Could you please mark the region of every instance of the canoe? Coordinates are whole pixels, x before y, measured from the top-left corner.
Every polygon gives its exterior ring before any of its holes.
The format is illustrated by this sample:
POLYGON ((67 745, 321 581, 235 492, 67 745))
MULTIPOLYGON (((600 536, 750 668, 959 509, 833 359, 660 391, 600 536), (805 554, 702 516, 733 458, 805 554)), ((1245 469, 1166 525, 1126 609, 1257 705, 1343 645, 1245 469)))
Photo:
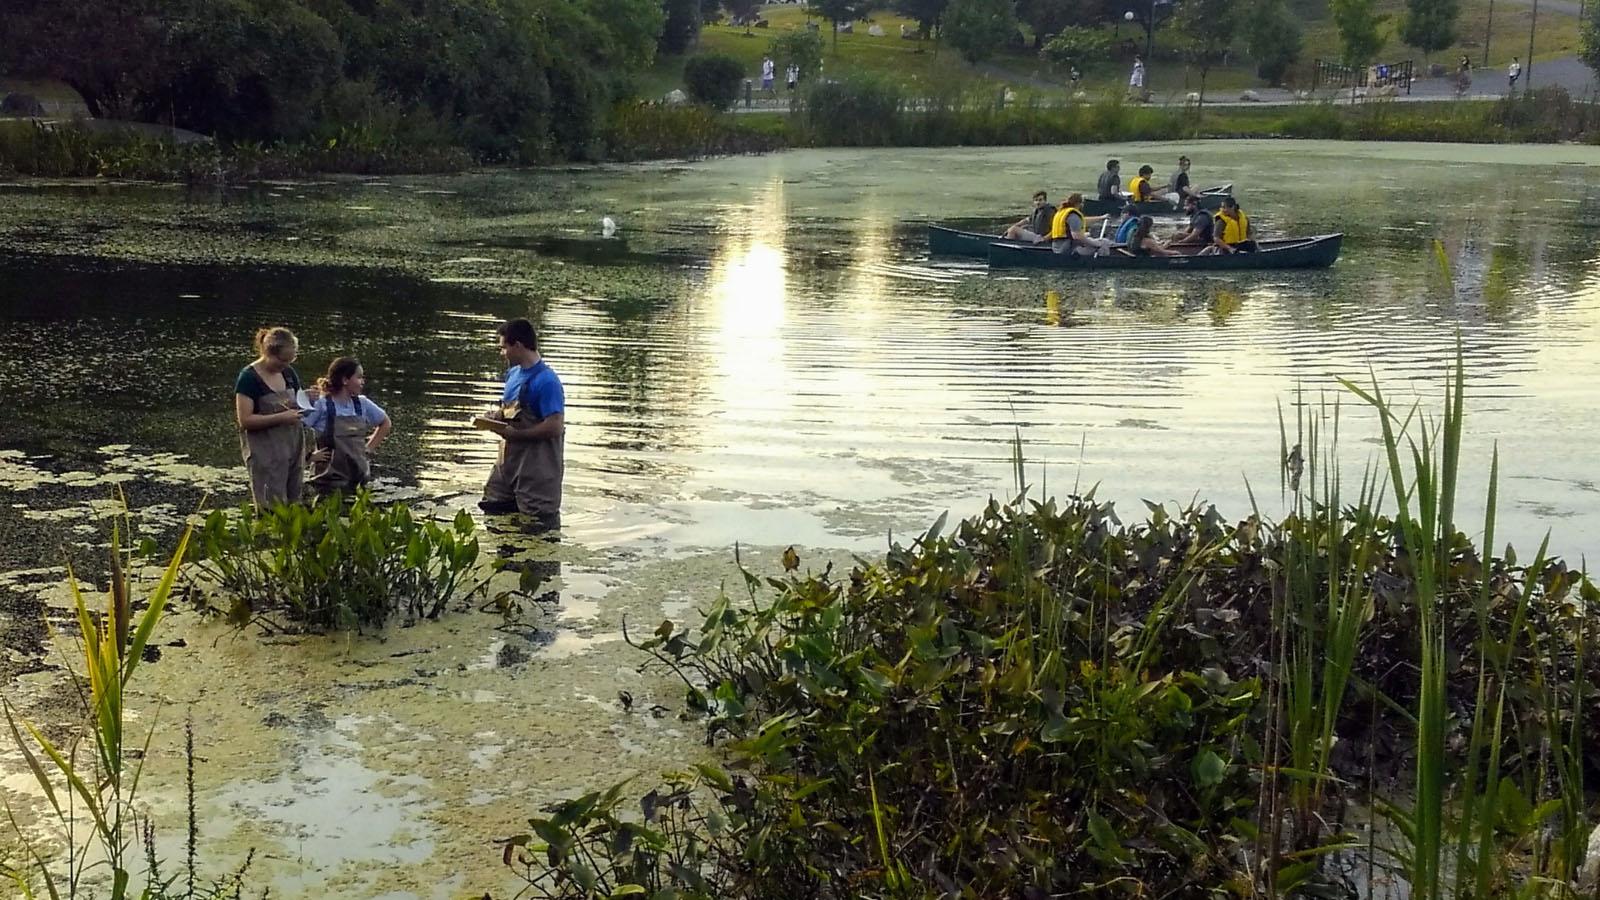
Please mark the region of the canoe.
POLYGON ((1021 242, 1006 241, 1001 239, 994 233, 970 232, 931 224, 927 226, 929 253, 936 256, 966 256, 978 258, 987 258, 990 243, 1014 244, 1019 247, 1029 246, 1021 242))
MULTIPOLYGON (((1081 210, 1088 216, 1109 215, 1120 215, 1121 209, 1126 203, 1126 199, 1102 200, 1092 197, 1086 197, 1081 210)), ((1233 183, 1203 189, 1197 193, 1201 208, 1207 210, 1220 209, 1223 199, 1233 193, 1233 183)), ((1140 215, 1176 215, 1182 212, 1182 207, 1162 199, 1134 204, 1140 215)))
MULTIPOLYGON (((985 258, 989 244, 1001 240, 996 233, 967 231, 942 225, 928 224, 929 254, 937 256, 967 256, 985 258)), ((1120 215, 1122 201, 1085 200, 1082 208, 1086 215, 1120 215)), ((1208 189, 1200 195, 1202 207, 1209 210, 1220 208, 1222 199, 1231 193, 1232 183, 1208 189)), ((1136 204, 1142 215, 1176 215, 1181 211, 1172 204, 1161 201, 1136 204)))
POLYGON ((1021 245, 1014 242, 993 242, 989 245, 988 260, 991 268, 1045 268, 1095 270, 1139 270, 1224 271, 1258 269, 1300 269, 1329 267, 1337 260, 1344 235, 1338 233, 1308 237, 1259 240, 1257 251, 1228 254, 1168 256, 1130 256, 1114 251, 1106 256, 1089 257, 1070 253, 1056 253, 1044 245, 1021 245))

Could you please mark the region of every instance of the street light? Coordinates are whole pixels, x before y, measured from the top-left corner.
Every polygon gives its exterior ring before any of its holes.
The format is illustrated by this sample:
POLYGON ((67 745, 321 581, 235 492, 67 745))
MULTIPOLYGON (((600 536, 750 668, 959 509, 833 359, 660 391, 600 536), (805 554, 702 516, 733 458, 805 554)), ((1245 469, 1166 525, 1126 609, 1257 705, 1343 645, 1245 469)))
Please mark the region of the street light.
MULTIPOLYGON (((1147 42, 1145 54, 1147 65, 1153 51, 1153 33, 1156 22, 1156 8, 1159 3, 1170 3, 1172 0, 1150 0, 1149 14, 1144 24, 1147 36, 1147 42)), ((1133 22, 1137 18, 1134 11, 1129 10, 1124 13, 1124 21, 1133 22)))

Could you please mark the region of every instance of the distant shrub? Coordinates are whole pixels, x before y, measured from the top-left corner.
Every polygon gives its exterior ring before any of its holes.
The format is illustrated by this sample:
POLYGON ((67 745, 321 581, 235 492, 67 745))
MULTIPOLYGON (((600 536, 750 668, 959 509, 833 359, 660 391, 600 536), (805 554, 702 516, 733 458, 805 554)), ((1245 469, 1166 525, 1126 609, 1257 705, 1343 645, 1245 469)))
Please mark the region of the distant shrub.
POLYGON ((896 144, 906 101, 903 87, 885 78, 862 76, 839 81, 815 82, 802 91, 795 104, 795 113, 800 131, 810 143, 834 146, 883 146, 896 144))
POLYGON ((736 117, 700 106, 671 107, 648 104, 624 104, 614 108, 603 132, 606 159, 625 161, 668 158, 695 158, 707 156, 763 152, 780 148, 784 143, 781 134, 761 129, 757 123, 743 120, 770 118, 755 116, 736 117))
POLYGON ((716 109, 727 109, 735 102, 744 73, 739 61, 726 55, 710 54, 691 58, 685 63, 684 76, 686 92, 693 101, 716 109))

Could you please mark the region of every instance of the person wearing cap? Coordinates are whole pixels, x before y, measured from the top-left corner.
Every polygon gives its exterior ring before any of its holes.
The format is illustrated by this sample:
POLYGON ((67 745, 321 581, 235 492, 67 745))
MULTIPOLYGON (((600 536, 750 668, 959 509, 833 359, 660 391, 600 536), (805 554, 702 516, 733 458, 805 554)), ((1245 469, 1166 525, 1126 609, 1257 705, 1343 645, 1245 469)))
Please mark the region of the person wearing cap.
POLYGON ((1001 236, 1006 239, 1038 243, 1048 239, 1056 208, 1047 202, 1047 193, 1042 189, 1033 194, 1033 209, 1029 216, 1011 225, 1001 236))
POLYGON ((1138 208, 1131 203, 1127 203, 1122 209, 1122 218, 1115 233, 1114 241, 1120 245, 1128 245, 1131 241, 1133 235, 1137 228, 1139 219, 1138 208))
POLYGON ((1155 199, 1155 194, 1150 181, 1154 171, 1150 165, 1142 165, 1136 177, 1130 181, 1128 189, 1130 201, 1136 203, 1150 202, 1155 199))
POLYGON ((1165 194, 1167 199, 1176 206, 1181 207, 1185 204, 1188 197, 1192 192, 1189 172, 1190 166, 1190 159, 1185 155, 1178 157, 1178 169, 1171 176, 1168 183, 1157 190, 1158 194, 1165 194))
POLYGON ((1111 159, 1107 162, 1105 171, 1101 173, 1097 185, 1098 199, 1102 201, 1114 201, 1121 197, 1120 162, 1116 159, 1111 159))

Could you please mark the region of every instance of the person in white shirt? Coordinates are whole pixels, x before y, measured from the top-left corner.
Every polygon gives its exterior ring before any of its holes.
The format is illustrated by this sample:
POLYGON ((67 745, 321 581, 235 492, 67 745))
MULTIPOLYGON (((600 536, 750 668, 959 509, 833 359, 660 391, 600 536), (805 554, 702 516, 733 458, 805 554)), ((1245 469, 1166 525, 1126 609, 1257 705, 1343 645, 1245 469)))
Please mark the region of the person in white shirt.
POLYGON ((1137 98, 1144 97, 1145 75, 1145 68, 1142 57, 1136 55, 1129 81, 1129 94, 1137 98))
POLYGON ((787 88, 791 93, 796 90, 799 78, 800 70, 797 64, 791 62, 786 69, 786 74, 787 88))
POLYGON ((1516 85, 1522 71, 1522 67, 1518 58, 1514 57, 1508 68, 1508 92, 1514 92, 1516 85))
POLYGON ((773 60, 769 57, 764 57, 762 64, 762 89, 767 92, 774 93, 775 66, 773 60))

